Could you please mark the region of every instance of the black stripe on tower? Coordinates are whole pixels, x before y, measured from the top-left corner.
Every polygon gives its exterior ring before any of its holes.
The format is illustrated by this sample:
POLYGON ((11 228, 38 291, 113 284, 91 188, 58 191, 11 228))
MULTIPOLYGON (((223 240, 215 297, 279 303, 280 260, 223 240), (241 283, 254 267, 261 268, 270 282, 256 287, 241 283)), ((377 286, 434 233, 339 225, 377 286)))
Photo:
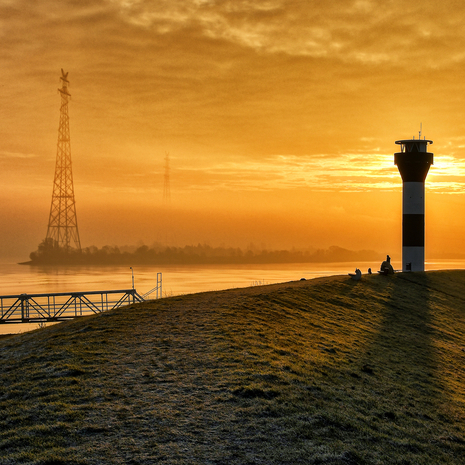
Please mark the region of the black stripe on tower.
POLYGON ((424 214, 404 214, 403 216, 402 233, 403 241, 402 245, 405 247, 424 247, 425 237, 425 227, 424 214))

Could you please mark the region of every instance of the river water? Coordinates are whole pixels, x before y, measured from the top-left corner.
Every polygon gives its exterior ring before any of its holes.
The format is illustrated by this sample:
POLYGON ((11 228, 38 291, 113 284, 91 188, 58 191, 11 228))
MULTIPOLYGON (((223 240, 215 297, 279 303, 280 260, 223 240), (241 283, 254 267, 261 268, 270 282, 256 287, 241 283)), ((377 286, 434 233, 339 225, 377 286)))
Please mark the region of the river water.
MULTIPOLYGON (((132 278, 134 273, 134 286, 141 296, 157 285, 157 273, 162 273, 162 297, 176 295, 277 283, 335 275, 343 275, 354 271, 355 267, 350 263, 300 263, 293 264, 241 265, 156 266, 134 266, 132 270, 128 266, 113 267, 31 267, 26 265, 8 264, 0 264, 0 295, 70 292, 79 292, 128 289, 132 289, 132 278)), ((465 260, 436 260, 427 262, 425 266, 427 270, 440 269, 465 269, 465 260)), ((38 324, 0 324, 0 334, 22 332, 37 328, 38 324)), ((380 264, 366 263, 357 263, 357 267, 365 274, 368 268, 378 269, 380 264)), ((400 268, 402 264, 393 262, 394 268, 400 268)))

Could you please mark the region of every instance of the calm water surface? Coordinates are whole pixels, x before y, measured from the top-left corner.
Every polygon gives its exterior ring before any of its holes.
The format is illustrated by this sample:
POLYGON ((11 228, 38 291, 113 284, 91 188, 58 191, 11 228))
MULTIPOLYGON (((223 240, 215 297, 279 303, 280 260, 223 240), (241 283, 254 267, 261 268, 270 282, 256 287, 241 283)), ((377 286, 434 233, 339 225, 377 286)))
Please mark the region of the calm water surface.
MULTIPOLYGON (((141 296, 156 286, 157 273, 161 271, 163 280, 163 296, 167 296, 268 284, 294 281, 303 278, 310 279, 318 277, 345 274, 354 271, 355 267, 351 263, 305 264, 238 265, 161 266, 157 267, 133 266, 135 286, 141 296)), ((130 267, 71 267, 67 268, 35 267, 13 264, 2 264, 0 268, 0 295, 70 292, 77 292, 126 289, 132 288, 132 273, 130 267)), ((425 269, 465 269, 465 260, 427 261, 425 269)), ((20 324, 0 324, 0 334, 21 332, 37 328, 37 324, 32 325, 20 324)), ((375 263, 358 263, 357 266, 364 274, 370 266, 374 270, 378 269, 380 264, 375 263)), ((393 262, 394 268, 400 268, 400 263, 393 262)))

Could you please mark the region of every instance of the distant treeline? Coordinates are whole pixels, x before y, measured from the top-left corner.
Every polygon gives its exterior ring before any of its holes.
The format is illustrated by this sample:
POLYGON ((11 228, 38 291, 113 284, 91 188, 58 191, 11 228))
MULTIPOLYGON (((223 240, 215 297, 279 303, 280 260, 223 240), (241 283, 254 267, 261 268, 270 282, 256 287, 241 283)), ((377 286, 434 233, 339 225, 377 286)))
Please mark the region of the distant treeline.
POLYGON ((30 254, 30 261, 24 264, 37 265, 180 265, 203 264, 260 264, 283 263, 314 263, 379 261, 384 258, 379 253, 369 250, 353 251, 335 246, 314 251, 290 250, 257 250, 228 247, 213 247, 205 244, 191 245, 180 247, 156 246, 151 248, 145 245, 139 247, 133 251, 122 251, 116 246, 106 246, 99 248, 94 246, 83 248, 81 252, 71 249, 67 250, 59 247, 50 240, 44 240, 39 246, 37 251, 30 254))

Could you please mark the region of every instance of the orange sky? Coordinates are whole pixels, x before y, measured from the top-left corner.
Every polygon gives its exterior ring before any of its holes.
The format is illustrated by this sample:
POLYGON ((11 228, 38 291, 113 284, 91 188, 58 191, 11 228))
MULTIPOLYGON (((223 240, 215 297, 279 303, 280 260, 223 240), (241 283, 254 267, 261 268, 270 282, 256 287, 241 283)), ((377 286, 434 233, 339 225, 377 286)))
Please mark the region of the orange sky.
POLYGON ((2 111, 0 115, 0 261, 25 259, 45 236, 52 192, 60 101, 57 91, 61 67, 69 73, 71 146, 79 228, 83 247, 161 242, 182 245, 201 242, 241 246, 251 243, 273 247, 327 247, 333 244, 353 249, 370 248, 401 259, 401 177, 393 164, 394 140, 417 136, 421 121, 425 137, 434 141, 435 162, 427 179, 426 256, 432 258, 443 252, 463 252, 465 160, 464 75, 465 50, 465 7, 460 2, 346 1, 135 0, 103 0, 57 1, 0 0, 0 94, 2 111), (171 211, 163 208, 163 172, 165 151, 171 158, 171 211))

